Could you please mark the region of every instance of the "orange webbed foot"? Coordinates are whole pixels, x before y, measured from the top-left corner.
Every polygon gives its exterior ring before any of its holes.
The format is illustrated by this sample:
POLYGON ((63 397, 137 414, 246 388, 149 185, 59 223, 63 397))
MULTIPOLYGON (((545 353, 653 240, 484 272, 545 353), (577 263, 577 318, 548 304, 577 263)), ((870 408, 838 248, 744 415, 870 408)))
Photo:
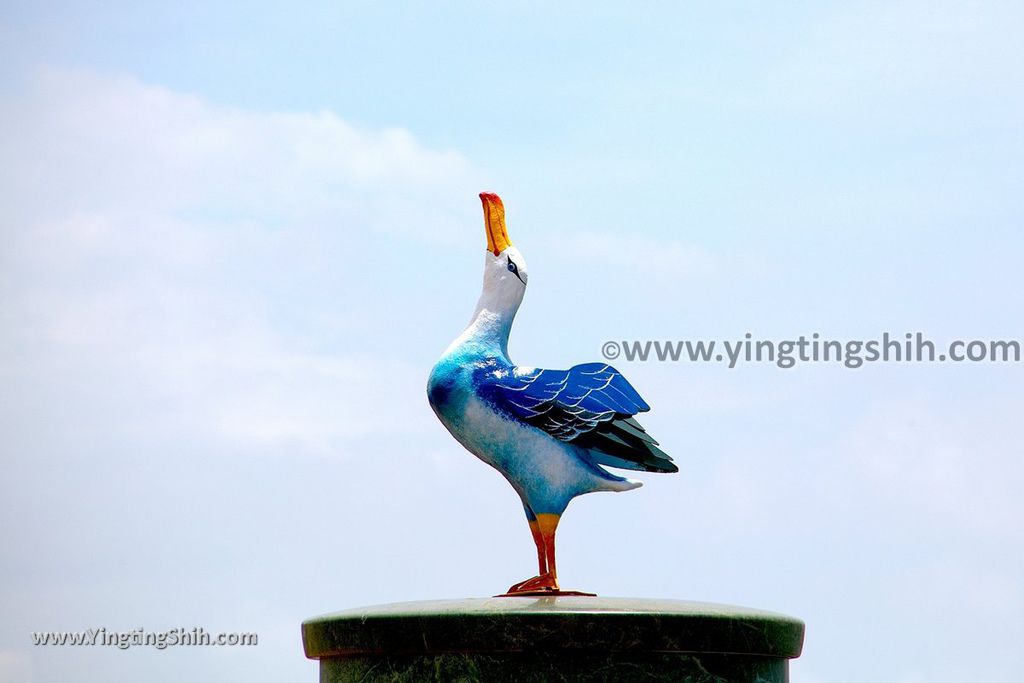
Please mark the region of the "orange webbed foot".
POLYGON ((546 591, 558 592, 559 588, 557 578, 553 575, 549 573, 545 573, 514 585, 508 589, 507 594, 512 594, 525 592, 546 591))

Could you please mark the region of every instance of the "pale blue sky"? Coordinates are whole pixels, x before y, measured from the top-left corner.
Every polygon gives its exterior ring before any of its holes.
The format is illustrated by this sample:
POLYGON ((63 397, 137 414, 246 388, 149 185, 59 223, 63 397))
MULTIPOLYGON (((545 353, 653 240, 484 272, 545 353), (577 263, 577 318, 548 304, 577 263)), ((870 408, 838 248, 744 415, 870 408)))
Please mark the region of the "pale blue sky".
MULTIPOLYGON (((841 339, 921 331, 933 338, 1024 338, 1020 279, 1024 144, 1024 13, 1014 4, 926 2, 621 7, 363 3, 339 7, 115 3, 32 3, 0 11, 0 455, 6 474, 0 480, 0 681, 316 680, 315 665, 302 658, 297 625, 316 613, 387 601, 490 595, 529 575, 532 545, 512 489, 450 439, 428 409, 423 386, 433 361, 464 325, 478 293, 484 243, 477 192, 489 188, 505 197, 512 239, 530 262, 530 287, 510 344, 514 361, 553 368, 596 360, 604 340, 824 336, 841 339), (159 652, 32 648, 30 631, 98 628, 257 630, 257 649, 159 652)), ((647 476, 641 491, 580 499, 568 510, 559 539, 563 583, 601 593, 720 601, 792 613, 809 623, 805 655, 793 665, 794 680, 808 683, 1012 681, 1020 674, 1024 604, 1022 366, 741 367, 617 362, 654 409, 643 421, 682 468, 676 476, 647 476)))

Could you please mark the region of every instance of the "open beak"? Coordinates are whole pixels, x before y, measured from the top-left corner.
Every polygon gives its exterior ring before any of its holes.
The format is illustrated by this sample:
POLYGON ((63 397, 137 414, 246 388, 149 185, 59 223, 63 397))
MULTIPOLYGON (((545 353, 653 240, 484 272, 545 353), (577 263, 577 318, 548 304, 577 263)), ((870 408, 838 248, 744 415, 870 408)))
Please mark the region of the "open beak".
POLYGON ((487 239, 487 249, 497 256, 508 247, 512 245, 507 233, 504 207, 500 198, 497 194, 482 192, 479 196, 482 201, 487 239))

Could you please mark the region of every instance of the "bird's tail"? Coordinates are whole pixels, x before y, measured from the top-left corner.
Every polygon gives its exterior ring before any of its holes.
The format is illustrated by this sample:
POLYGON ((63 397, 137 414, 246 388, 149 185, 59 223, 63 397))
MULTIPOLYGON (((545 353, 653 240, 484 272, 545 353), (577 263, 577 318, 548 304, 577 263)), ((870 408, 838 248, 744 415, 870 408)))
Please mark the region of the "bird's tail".
POLYGON ((605 480, 606 483, 602 490, 618 492, 632 490, 642 486, 643 482, 626 478, 615 477, 615 480, 605 480))
POLYGON ((598 490, 613 491, 618 492, 631 490, 639 487, 644 484, 640 481, 634 480, 619 476, 608 471, 594 460, 591 453, 585 449, 578 449, 579 458, 589 467, 599 480, 599 486, 598 490))

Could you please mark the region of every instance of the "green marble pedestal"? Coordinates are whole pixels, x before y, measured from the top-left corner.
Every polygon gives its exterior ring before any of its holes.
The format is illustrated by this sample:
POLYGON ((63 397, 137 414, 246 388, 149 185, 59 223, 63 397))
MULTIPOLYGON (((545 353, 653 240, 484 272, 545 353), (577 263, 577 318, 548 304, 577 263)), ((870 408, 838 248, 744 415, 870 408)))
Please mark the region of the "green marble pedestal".
POLYGON ((788 660, 800 655, 805 627, 801 621, 783 615, 738 607, 682 601, 560 596, 475 599, 402 603, 356 609, 312 618, 301 625, 306 656, 320 661, 320 683, 403 681, 674 681, 684 683, 779 683, 788 681, 788 660))

